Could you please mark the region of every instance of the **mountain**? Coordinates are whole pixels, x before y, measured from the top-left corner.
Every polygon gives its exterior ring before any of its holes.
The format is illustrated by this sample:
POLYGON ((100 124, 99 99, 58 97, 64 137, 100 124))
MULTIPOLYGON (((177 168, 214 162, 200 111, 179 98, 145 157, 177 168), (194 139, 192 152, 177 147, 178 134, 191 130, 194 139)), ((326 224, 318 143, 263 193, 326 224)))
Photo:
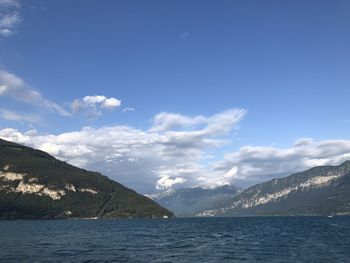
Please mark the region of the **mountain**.
POLYGON ((131 190, 101 174, 78 168, 58 160, 44 152, 0 139, 0 219, 11 219, 24 218, 28 219, 49 218, 160 218, 173 217, 172 213, 152 200, 131 190))
POLYGON ((211 189, 207 189, 199 187, 191 188, 181 188, 173 190, 169 190, 158 194, 150 195, 151 198, 163 206, 170 210, 174 212, 176 216, 181 217, 185 217, 194 216, 198 212, 211 207, 217 203, 227 200, 237 195, 240 189, 234 186, 225 185, 223 186, 211 189))
POLYGON ((202 211, 196 215, 201 216, 243 216, 286 215, 350 215, 350 161, 347 161, 338 166, 322 166, 313 168, 304 172, 297 173, 281 179, 276 179, 250 187, 235 197, 211 209, 202 211))

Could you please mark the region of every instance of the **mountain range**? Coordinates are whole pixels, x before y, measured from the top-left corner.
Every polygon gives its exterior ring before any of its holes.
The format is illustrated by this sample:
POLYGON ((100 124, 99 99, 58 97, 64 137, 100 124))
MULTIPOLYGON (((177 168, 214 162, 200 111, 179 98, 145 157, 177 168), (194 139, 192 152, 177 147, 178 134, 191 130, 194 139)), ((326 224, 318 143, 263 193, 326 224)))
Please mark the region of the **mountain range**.
POLYGON ((200 187, 186 188, 171 189, 164 192, 159 193, 148 196, 161 205, 174 212, 177 217, 188 217, 195 216, 198 212, 208 208, 212 207, 216 204, 230 199, 237 195, 241 189, 235 186, 224 185, 219 187, 213 188, 204 188, 200 187))
POLYGON ((282 178, 255 185, 245 190, 232 186, 227 185, 215 188, 204 188, 200 187, 172 189, 146 197, 98 173, 81 169, 59 160, 42 151, 0 139, 0 219, 43 219, 66 218, 171 218, 175 215, 180 217, 199 216, 279 216, 302 215, 350 215, 350 160, 336 166, 320 166, 282 178))
POLYGON ((319 166, 300 173, 296 173, 284 178, 276 179, 263 183, 255 185, 243 191, 235 197, 214 206, 210 209, 205 209, 196 215, 199 216, 246 216, 307 215, 350 215, 350 161, 347 161, 337 166, 319 166))
POLYGON ((79 218, 165 218, 174 217, 173 213, 162 207, 152 200, 96 172, 87 171, 73 166, 57 159, 42 151, 0 139, 0 219, 15 219, 22 218, 26 219, 79 218))

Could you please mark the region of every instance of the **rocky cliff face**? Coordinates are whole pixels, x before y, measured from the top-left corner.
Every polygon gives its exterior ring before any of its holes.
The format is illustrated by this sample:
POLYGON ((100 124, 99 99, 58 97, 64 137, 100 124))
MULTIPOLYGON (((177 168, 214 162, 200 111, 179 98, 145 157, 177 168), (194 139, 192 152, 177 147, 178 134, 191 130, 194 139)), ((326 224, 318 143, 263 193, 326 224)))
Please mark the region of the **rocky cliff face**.
POLYGON ((307 171, 295 174, 284 178, 271 180, 271 181, 253 186, 243 192, 234 198, 211 209, 204 210, 197 215, 202 216, 230 216, 253 215, 317 215, 340 214, 350 214, 350 162, 348 161, 338 166, 326 166, 316 167, 307 171))

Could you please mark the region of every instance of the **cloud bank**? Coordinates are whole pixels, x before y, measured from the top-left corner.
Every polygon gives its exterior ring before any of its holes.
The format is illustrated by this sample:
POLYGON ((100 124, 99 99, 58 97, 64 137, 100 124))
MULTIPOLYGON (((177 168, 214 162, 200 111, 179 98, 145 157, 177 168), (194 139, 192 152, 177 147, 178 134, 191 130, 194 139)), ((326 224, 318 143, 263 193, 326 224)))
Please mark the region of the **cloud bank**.
POLYGON ((245 146, 234 152, 225 155, 224 160, 216 164, 215 171, 221 173, 233 174, 233 182, 241 182, 247 185, 252 183, 264 181, 289 175, 293 173, 302 171, 315 166, 326 165, 336 165, 346 160, 350 160, 350 140, 329 140, 319 141, 309 138, 304 138, 296 141, 294 145, 289 148, 281 148, 257 146, 245 146))
MULTIPOLYGON (((210 116, 187 116, 179 114, 162 112, 154 116, 152 125, 148 130, 142 130, 123 125, 113 126, 108 126, 97 129, 87 127, 77 131, 64 133, 56 135, 42 134, 34 130, 23 133, 15 129, 6 129, 0 130, 0 138, 28 145, 45 151, 60 159, 84 168, 101 172, 122 183, 143 193, 153 193, 156 189, 161 190, 179 186, 197 186, 212 187, 230 183, 242 186, 248 186, 271 179, 281 177, 319 165, 335 165, 350 159, 350 140, 323 140, 319 141, 307 138, 297 140, 291 147, 285 148, 258 146, 245 146, 235 151, 225 154, 220 161, 213 160, 212 156, 215 151, 231 141, 232 130, 236 128, 247 112, 242 109, 232 109, 210 116)), ((21 118, 8 112, 0 111, 0 115, 7 114, 9 118, 21 118)))
POLYGON ((163 113, 154 117, 154 122, 151 128, 147 130, 141 130, 126 126, 120 126, 103 127, 98 129, 86 128, 79 131, 63 133, 58 135, 41 134, 36 131, 30 131, 23 133, 15 129, 6 129, 0 130, 0 138, 28 145, 45 151, 61 159, 78 166, 93 170, 99 171, 133 188, 145 193, 153 192, 155 188, 164 189, 180 184, 201 185, 228 182, 225 174, 212 173, 205 164, 210 158, 210 151, 225 144, 225 139, 231 130, 235 128, 247 112, 242 109, 231 109, 208 117, 202 116, 190 117, 177 114, 163 113))

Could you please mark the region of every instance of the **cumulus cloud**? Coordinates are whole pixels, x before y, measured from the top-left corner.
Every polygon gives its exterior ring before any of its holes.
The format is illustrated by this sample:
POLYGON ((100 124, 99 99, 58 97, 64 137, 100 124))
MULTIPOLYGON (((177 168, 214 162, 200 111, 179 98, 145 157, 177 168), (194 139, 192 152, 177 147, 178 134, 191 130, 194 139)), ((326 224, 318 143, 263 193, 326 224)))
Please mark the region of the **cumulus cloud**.
POLYGON ((37 115, 33 114, 25 114, 19 113, 12 111, 4 109, 0 109, 0 118, 2 118, 6 120, 19 122, 34 123, 40 123, 41 121, 41 117, 37 115))
POLYGON ((245 146, 239 149, 239 151, 230 153, 225 156, 223 161, 217 163, 215 168, 216 172, 231 174, 233 182, 239 182, 247 185, 289 175, 315 166, 324 165, 335 165, 350 159, 350 140, 329 140, 319 141, 308 138, 297 140, 293 146, 289 148, 283 148, 256 146, 245 146))
POLYGON ((47 99, 42 96, 39 92, 34 89, 20 78, 13 74, 4 70, 0 70, 0 97, 7 97, 17 101, 23 102, 32 105, 39 107, 44 108, 52 112, 55 112, 63 116, 69 116, 70 114, 60 106, 54 102, 47 99))
POLYGON ((16 32, 16 29, 18 25, 22 20, 22 19, 19 12, 20 6, 20 2, 16 0, 0 0, 0 36, 6 37, 7 36, 11 35, 16 32))
POLYGON ((178 184, 184 183, 186 180, 184 178, 180 177, 171 178, 170 176, 166 175, 165 175, 158 180, 156 184, 156 188, 160 190, 171 188, 173 185, 178 184))
MULTIPOLYGON (((155 187, 163 189, 183 184, 194 185, 209 185, 222 184, 229 180, 225 174, 214 173, 207 167, 208 153, 211 149, 222 146, 225 138, 244 116, 245 111, 240 109, 233 109, 209 117, 201 116, 191 117, 175 114, 181 121, 174 126, 162 123, 157 117, 149 130, 141 130, 121 125, 96 129, 90 128, 85 128, 79 131, 63 133, 58 135, 41 134, 35 131, 24 133, 14 129, 6 129, 0 130, 0 137, 8 140, 26 144, 46 151, 58 158, 87 169, 97 170, 133 188, 145 193, 154 191, 155 187), (194 120, 191 125, 188 120, 194 120), (200 125, 196 122, 201 119, 200 125), (158 129, 157 126, 165 128, 158 129)), ((163 116, 164 120, 168 120, 167 116, 163 116)))
POLYGON ((83 98, 74 100, 71 104, 71 106, 73 113, 78 114, 82 114, 88 117, 89 118, 94 118, 98 117, 102 115, 102 111, 107 110, 112 110, 120 106, 122 101, 112 97, 110 98, 100 95, 96 95, 94 96, 86 96, 83 98))

